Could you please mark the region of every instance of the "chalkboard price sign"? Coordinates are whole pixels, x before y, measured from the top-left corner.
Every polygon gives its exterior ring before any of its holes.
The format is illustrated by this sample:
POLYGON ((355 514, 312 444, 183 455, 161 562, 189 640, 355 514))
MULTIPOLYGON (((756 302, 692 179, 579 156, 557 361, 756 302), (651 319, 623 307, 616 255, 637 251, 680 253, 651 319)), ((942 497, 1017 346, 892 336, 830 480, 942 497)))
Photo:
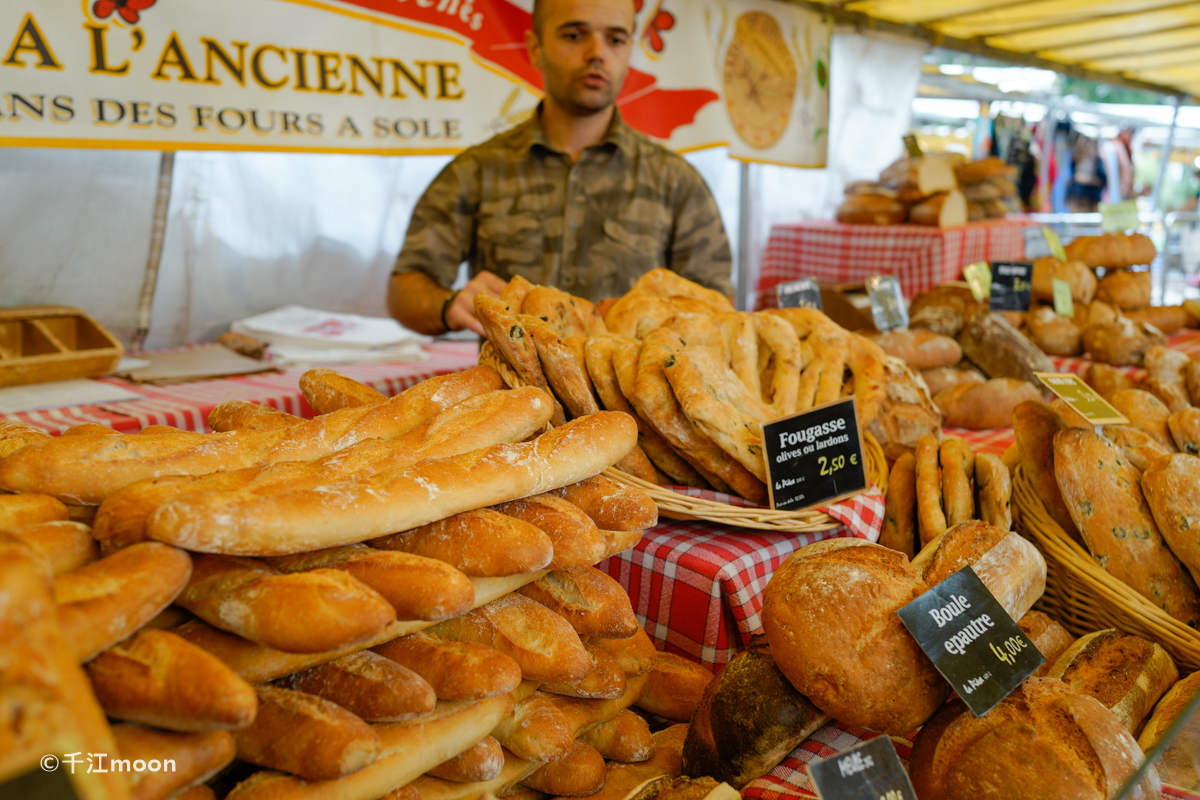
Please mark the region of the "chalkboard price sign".
POLYGON ((823 310, 820 290, 815 280, 811 278, 804 278, 794 281, 777 284, 776 289, 779 308, 812 308, 818 310, 823 310))
POLYGON ((809 764, 808 768, 819 797, 823 800, 917 800, 915 792, 892 743, 888 736, 877 736, 854 747, 809 764))
POLYGON ((1010 693, 1045 662, 1045 658, 988 590, 971 567, 967 566, 896 612, 924 652, 976 716, 983 716, 1010 693))
POLYGON ((1032 262, 1015 262, 997 261, 992 264, 991 275, 991 287, 989 305, 990 311, 1012 311, 1025 312, 1029 310, 1032 286, 1032 262))
POLYGON ((821 504, 865 489, 868 483, 865 469, 861 432, 858 421, 856 397, 851 397, 763 424, 762 430, 768 477, 767 484, 772 508, 779 510, 797 510, 821 504))

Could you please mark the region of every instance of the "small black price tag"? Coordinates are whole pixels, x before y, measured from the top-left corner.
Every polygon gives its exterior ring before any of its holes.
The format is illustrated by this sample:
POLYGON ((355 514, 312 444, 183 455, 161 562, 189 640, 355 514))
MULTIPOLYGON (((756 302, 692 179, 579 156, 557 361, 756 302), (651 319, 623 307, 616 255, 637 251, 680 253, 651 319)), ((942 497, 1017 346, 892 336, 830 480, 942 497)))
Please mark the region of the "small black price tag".
POLYGON ((935 666, 976 716, 983 716, 1010 693, 1045 662, 1045 658, 988 590, 971 567, 967 566, 897 611, 903 623, 935 666))
POLYGON ((909 322, 906 304, 899 281, 895 276, 883 275, 870 278, 864 283, 869 296, 874 324, 880 332, 907 327, 909 322))
POLYGON ((768 476, 767 484, 772 509, 796 510, 824 503, 865 489, 868 484, 865 470, 861 433, 858 421, 856 398, 853 396, 761 425, 768 476))
MULTIPOLYGON (((0 798, 21 798, 21 800, 78 800, 78 795, 69 778, 66 767, 59 768, 58 760, 54 758, 54 768, 39 767, 0 785, 0 798)), ((43 765, 47 764, 47 760, 54 756, 43 757, 43 765)))
POLYGON ((808 764, 808 770, 821 800, 917 800, 915 791, 889 737, 879 736, 832 756, 808 764))
POLYGON ((818 310, 823 310, 819 286, 813 278, 803 278, 795 281, 777 284, 776 289, 779 308, 812 308, 818 310))
POLYGON ((1032 262, 1017 262, 997 261, 992 264, 991 273, 991 290, 988 307, 992 311, 1013 311, 1024 312, 1029 310, 1032 286, 1032 262))

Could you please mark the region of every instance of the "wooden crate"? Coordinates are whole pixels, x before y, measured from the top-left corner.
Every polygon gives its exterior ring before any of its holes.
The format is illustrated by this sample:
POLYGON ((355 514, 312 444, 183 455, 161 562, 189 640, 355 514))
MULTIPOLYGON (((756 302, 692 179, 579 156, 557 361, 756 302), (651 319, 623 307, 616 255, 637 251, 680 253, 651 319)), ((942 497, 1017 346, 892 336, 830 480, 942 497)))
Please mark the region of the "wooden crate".
POLYGON ((104 328, 81 309, 56 304, 0 308, 0 387, 97 376, 114 370, 124 352, 122 345, 104 328))

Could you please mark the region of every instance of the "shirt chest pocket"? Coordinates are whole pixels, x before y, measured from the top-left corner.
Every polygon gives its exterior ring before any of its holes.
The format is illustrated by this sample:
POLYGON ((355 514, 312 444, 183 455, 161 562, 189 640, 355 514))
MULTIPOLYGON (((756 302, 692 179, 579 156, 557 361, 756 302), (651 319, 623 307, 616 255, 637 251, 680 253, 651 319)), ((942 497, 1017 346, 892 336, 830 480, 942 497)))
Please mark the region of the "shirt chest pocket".
POLYGON ((479 250, 487 268, 502 276, 517 271, 527 274, 529 270, 540 270, 544 260, 544 229, 541 218, 530 210, 500 215, 485 216, 480 221, 478 232, 479 250))

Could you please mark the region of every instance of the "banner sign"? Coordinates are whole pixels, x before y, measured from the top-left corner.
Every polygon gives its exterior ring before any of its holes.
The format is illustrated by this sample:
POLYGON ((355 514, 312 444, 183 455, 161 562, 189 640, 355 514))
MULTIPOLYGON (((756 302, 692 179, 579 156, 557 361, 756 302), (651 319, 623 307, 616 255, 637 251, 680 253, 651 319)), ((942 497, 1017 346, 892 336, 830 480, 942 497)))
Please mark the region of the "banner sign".
MULTIPOLYGON (((12 0, 0 6, 0 146, 260 150, 398 155, 456 153, 528 118, 541 96, 541 74, 532 66, 523 43, 532 18, 524 6, 503 0, 12 0)), ((824 166, 827 141, 830 26, 816 14, 773 0, 634 0, 637 10, 630 70, 617 104, 628 124, 680 151, 728 144, 734 157, 800 166, 824 166)))

